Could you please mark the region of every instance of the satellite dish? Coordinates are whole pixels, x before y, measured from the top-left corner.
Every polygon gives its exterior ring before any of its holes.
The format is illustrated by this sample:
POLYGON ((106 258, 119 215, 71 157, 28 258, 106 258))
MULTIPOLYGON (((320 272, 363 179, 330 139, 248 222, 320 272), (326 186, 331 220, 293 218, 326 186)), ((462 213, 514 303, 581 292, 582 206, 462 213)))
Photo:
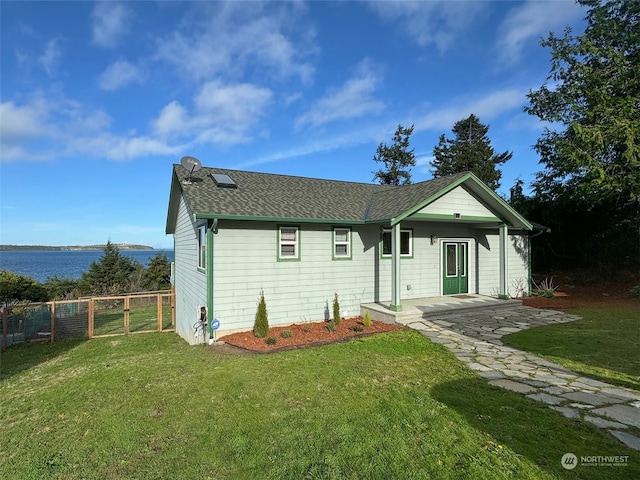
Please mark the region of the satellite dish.
POLYGON ((183 184, 188 185, 192 184, 191 177, 192 173, 197 171, 201 169, 202 165, 200 161, 196 158, 191 156, 184 156, 181 160, 181 166, 190 172, 188 178, 183 181, 183 184))

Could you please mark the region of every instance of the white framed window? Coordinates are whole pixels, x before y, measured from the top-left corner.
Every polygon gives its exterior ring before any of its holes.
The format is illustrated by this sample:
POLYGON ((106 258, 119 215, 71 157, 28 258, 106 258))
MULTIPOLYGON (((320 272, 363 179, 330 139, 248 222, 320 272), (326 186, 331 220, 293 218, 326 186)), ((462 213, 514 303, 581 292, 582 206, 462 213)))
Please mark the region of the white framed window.
POLYGON ((295 226, 278 226, 278 260, 299 260, 300 256, 299 251, 299 227, 295 226))
POLYGON ((197 229, 197 244, 198 252, 197 250, 198 262, 198 268, 202 269, 206 269, 206 225, 200 225, 197 229))
POLYGON ((333 228, 333 253, 332 255, 333 259, 351 259, 351 228, 339 227, 333 228))
MULTIPOLYGON (((410 229, 400 229, 400 254, 404 257, 412 257, 413 231, 410 229)), ((392 257, 392 250, 391 246, 392 242, 392 229, 384 229, 382 235, 381 249, 383 257, 392 257)))

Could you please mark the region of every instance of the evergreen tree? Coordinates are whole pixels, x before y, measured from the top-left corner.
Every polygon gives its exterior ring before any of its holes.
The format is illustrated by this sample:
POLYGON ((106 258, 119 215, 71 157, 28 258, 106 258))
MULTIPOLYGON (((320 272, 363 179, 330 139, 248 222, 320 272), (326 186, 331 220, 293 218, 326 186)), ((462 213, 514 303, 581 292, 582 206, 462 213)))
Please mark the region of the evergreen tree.
POLYGON ((612 194, 625 200, 638 202, 640 198, 640 2, 633 0, 577 0, 580 4, 590 8, 587 17, 587 27, 582 35, 574 36, 568 27, 561 38, 552 34, 540 44, 551 49, 551 69, 549 80, 553 80, 553 86, 543 85, 539 90, 529 92, 528 97, 531 105, 524 110, 553 126, 546 128, 535 146, 545 170, 539 174, 535 187, 541 192, 552 196, 564 192, 566 188, 577 189, 577 194, 590 196, 593 202, 596 196, 612 194))
POLYGON ((0 270, 0 307, 10 307, 22 301, 35 302, 45 302, 49 300, 48 292, 40 283, 28 276, 20 275, 14 273, 10 271, 0 270))
POLYGON ((103 256, 97 261, 90 264, 88 272, 83 273, 79 281, 78 287, 81 292, 86 295, 111 295, 125 293, 129 287, 130 281, 130 276, 135 269, 137 263, 128 257, 122 255, 117 246, 108 241, 104 249, 103 256))
POLYGON ((266 304, 263 291, 261 291, 254 324, 254 335, 259 338, 265 337, 268 333, 269 327, 268 320, 268 316, 266 304))
POLYGON ((574 258, 574 265, 594 267, 619 274, 619 269, 633 267, 638 275, 640 262, 640 3, 636 0, 577 0, 580 4, 589 8, 586 29, 581 35, 574 35, 568 27, 561 38, 551 34, 540 44, 551 49, 551 70, 548 80, 553 82, 527 94, 531 105, 524 110, 549 125, 534 146, 545 169, 539 172, 533 186, 540 216, 539 222, 549 226, 558 236, 549 248, 555 259, 574 258), (583 233, 575 227, 585 224, 589 227, 583 233), (563 252, 559 240, 567 243, 563 252))
POLYGON ((413 124, 410 128, 404 128, 399 124, 393 138, 393 146, 388 146, 382 142, 378 145, 376 155, 372 158, 376 162, 384 164, 385 168, 374 172, 373 180, 378 180, 380 184, 391 185, 397 186, 411 183, 411 179, 410 168, 416 165, 414 150, 409 150, 409 140, 414 128, 413 124))
POLYGON ((161 290, 170 289, 171 285, 170 281, 171 271, 171 263, 165 253, 158 253, 153 257, 151 258, 147 267, 144 273, 144 287, 148 290, 161 290))
POLYGON ((430 163, 433 168, 432 173, 435 178, 446 176, 451 174, 469 171, 473 173, 494 191, 500 187, 501 171, 496 168, 511 159, 512 153, 508 151, 496 154, 487 135, 489 127, 481 123, 476 115, 472 114, 470 116, 455 123, 452 129, 455 139, 447 139, 443 133, 440 137, 438 145, 433 150, 434 159, 430 163))

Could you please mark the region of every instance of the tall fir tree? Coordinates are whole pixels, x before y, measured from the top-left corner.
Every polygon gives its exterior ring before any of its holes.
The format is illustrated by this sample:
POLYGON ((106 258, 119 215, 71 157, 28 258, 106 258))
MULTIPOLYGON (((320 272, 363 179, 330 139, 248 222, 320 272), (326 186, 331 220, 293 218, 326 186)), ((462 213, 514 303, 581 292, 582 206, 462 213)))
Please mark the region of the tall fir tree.
POLYGON ((433 169, 432 174, 436 178, 456 173, 468 171, 473 173, 495 192, 500 186, 501 172, 497 167, 503 164, 512 158, 512 153, 508 151, 496 154, 487 135, 489 127, 481 123, 478 117, 473 114, 455 123, 452 129, 455 139, 447 139, 443 133, 440 137, 438 145, 433 150, 433 159, 430 163, 433 169))
POLYGON ((375 162, 384 164, 384 168, 374 172, 373 180, 378 180, 380 184, 397 186, 411 183, 411 179, 410 168, 416 165, 414 150, 409 150, 410 137, 414 129, 414 125, 406 129, 399 124, 393 138, 393 144, 389 146, 382 142, 378 145, 376 155, 372 158, 375 162))

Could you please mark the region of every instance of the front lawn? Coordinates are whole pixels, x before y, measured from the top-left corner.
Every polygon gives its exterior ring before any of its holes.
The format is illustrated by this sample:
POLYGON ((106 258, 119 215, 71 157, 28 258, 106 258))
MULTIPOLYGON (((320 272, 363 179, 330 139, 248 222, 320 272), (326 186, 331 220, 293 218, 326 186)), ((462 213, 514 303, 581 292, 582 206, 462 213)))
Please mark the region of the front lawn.
POLYGON ((232 355, 213 347, 190 347, 174 333, 158 333, 49 344, 22 344, 2 352, 0 376, 0 478, 40 479, 44 478, 87 479, 153 478, 190 479, 309 479, 548 478, 640 478, 640 455, 588 423, 569 419, 539 403, 512 392, 490 386, 439 345, 412 331, 401 331, 323 347, 264 355, 232 355), (579 466, 570 472, 561 468, 560 459, 568 451, 577 455, 629 455, 627 467, 593 468, 579 466))
POLYGON ((540 327, 523 331, 503 337, 502 342, 516 348, 540 355, 571 370, 601 381, 640 390, 640 311, 637 306, 609 306, 605 308, 585 308, 569 312, 582 317, 582 320, 563 324, 540 327))

